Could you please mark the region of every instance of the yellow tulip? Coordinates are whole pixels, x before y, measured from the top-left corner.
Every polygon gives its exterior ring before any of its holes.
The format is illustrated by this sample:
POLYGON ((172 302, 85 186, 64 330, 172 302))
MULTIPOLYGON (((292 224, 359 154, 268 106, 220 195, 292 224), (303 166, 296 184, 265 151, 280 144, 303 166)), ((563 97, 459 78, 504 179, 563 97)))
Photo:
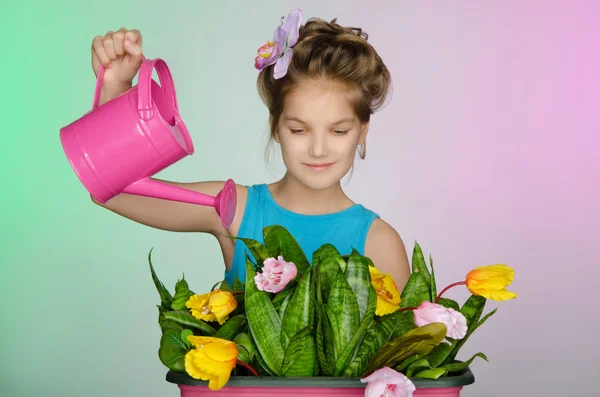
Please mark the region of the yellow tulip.
POLYGON ((398 310, 401 299, 398 289, 392 277, 388 274, 381 274, 374 266, 369 266, 369 269, 371 277, 371 284, 376 291, 377 297, 376 315, 381 316, 391 313, 398 310))
POLYGON ((237 302, 235 298, 230 292, 216 289, 206 294, 191 296, 186 303, 186 307, 191 308, 191 314, 196 318, 208 322, 213 321, 217 321, 222 325, 228 318, 230 313, 237 308, 237 302))
POLYGON ((209 382, 208 389, 215 390, 219 390, 227 383, 230 377, 232 369, 236 366, 238 351, 235 343, 231 341, 214 337, 196 336, 191 335, 186 338, 195 348, 186 353, 185 360, 185 370, 191 377, 209 382))
POLYGON ((516 293, 508 291, 506 288, 514 279, 514 269, 506 265, 497 264, 490 266, 481 266, 474 269, 469 272, 466 277, 466 286, 472 294, 482 296, 488 299, 500 301, 510 300, 516 298, 516 293))

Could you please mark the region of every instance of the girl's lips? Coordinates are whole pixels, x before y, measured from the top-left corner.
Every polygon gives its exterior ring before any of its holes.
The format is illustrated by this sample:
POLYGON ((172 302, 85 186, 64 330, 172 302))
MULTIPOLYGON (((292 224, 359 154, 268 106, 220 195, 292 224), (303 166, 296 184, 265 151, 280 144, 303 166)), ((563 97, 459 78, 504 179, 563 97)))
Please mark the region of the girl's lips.
POLYGON ((328 163, 326 164, 304 164, 307 166, 311 169, 316 172, 321 172, 325 171, 333 165, 335 163, 328 163))

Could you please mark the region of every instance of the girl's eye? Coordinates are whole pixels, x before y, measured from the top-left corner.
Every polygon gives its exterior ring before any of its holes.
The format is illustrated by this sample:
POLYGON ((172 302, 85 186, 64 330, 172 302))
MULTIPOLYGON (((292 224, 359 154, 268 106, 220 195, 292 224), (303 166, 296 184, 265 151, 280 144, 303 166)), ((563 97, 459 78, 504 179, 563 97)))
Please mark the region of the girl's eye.
POLYGON ((337 135, 343 135, 347 133, 349 131, 347 130, 336 130, 333 132, 337 135))
POLYGON ((298 134, 303 132, 305 130, 301 129, 291 129, 291 132, 295 134, 298 134))

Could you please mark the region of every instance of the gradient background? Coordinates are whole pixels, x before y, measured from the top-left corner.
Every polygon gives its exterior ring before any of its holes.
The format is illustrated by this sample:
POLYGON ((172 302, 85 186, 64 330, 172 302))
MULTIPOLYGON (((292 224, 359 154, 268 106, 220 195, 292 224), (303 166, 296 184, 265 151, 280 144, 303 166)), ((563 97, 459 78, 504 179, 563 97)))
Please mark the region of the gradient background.
MULTIPOLYGON (((183 272, 196 292, 208 288, 223 275, 219 246, 210 236, 162 232, 135 223, 93 205, 64 157, 58 136, 59 129, 90 110, 95 82, 90 63, 91 38, 122 26, 141 29, 146 57, 164 57, 173 73, 182 115, 192 133, 197 152, 161 173, 160 177, 184 181, 231 178, 245 184, 275 181, 284 171, 277 156, 271 168, 265 166, 263 151, 267 129, 267 113, 256 93, 253 60, 257 48, 271 37, 280 17, 301 6, 305 17, 339 18, 340 23, 363 27, 391 70, 395 89, 391 103, 373 119, 366 160, 358 164, 347 190, 354 199, 375 210, 400 232, 410 253, 417 238, 427 255, 433 254, 439 286, 459 280, 474 266, 505 262, 517 270, 512 289, 519 294, 515 301, 488 304, 501 309, 467 342, 459 358, 466 359, 479 350, 487 354, 490 364, 478 359, 472 365, 477 382, 464 390, 463 396, 590 396, 597 385, 599 350, 597 336, 600 216, 599 100, 600 96, 600 3, 592 1, 420 1, 262 1, 258 2, 144 1, 71 1, 3 4, 1 77, 2 85, 2 205, 0 339, 0 396, 178 396, 177 387, 164 381, 166 370, 156 357, 160 332, 156 319, 158 296, 152 283, 146 257, 151 246, 158 275, 171 290, 183 272)), ((462 302, 467 296, 464 289, 454 289, 449 295, 462 302)))

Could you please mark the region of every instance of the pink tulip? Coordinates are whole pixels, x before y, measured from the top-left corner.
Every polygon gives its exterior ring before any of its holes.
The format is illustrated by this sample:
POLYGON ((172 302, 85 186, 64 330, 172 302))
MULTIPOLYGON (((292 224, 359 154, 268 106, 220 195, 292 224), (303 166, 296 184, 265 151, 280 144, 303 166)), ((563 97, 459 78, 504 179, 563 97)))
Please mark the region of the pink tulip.
POLYGON ((417 326, 421 326, 436 322, 441 322, 445 324, 447 328, 446 336, 455 339, 461 339, 466 335, 467 329, 467 321, 463 314, 451 308, 447 308, 441 305, 427 301, 424 301, 417 309, 413 310, 414 316, 414 321, 417 326))
POLYGON ((271 258, 266 259, 263 264, 262 273, 256 273, 254 280, 256 285, 259 290, 269 292, 277 293, 284 289, 287 284, 297 276, 297 269, 294 263, 285 261, 281 255, 277 258, 279 259, 271 258))
POLYGON ((403 374, 388 367, 384 367, 375 371, 367 377, 361 380, 362 383, 368 382, 365 391, 365 397, 412 397, 413 393, 416 389, 413 383, 403 374))

